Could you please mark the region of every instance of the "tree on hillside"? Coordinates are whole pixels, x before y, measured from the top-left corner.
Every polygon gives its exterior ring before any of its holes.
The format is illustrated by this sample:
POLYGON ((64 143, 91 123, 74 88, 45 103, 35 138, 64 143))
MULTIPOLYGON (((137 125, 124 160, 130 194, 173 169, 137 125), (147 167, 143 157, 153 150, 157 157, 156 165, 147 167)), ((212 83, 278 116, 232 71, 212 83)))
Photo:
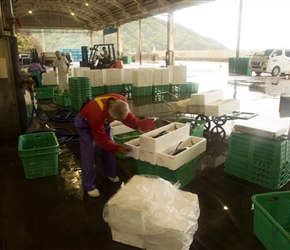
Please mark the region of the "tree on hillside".
POLYGON ((42 47, 39 41, 36 37, 32 36, 30 32, 26 31, 24 32, 20 32, 16 34, 18 46, 18 50, 19 54, 26 54, 30 53, 30 49, 35 48, 38 52, 39 54, 42 50, 42 47))

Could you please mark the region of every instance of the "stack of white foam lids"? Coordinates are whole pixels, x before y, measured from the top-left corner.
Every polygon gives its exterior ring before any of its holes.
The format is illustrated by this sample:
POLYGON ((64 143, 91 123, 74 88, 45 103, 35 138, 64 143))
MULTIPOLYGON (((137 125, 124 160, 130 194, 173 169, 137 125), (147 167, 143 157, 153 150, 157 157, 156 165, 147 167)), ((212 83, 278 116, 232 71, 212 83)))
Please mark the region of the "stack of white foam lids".
POLYGON ((257 136, 266 138, 273 139, 280 137, 285 134, 287 130, 284 126, 271 123, 267 123, 254 121, 237 121, 234 127, 234 131, 242 132, 245 133, 257 136))

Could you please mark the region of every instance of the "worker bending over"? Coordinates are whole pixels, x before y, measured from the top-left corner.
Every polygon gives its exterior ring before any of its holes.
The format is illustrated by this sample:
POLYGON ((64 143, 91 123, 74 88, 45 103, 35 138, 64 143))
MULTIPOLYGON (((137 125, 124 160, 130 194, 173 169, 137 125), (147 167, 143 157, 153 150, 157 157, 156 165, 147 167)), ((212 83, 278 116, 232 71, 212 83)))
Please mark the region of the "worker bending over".
POLYGON ((127 100, 123 95, 113 93, 100 96, 86 103, 79 112, 74 123, 77 129, 80 141, 81 157, 82 179, 83 190, 91 197, 97 197, 100 195, 96 185, 95 152, 95 143, 100 147, 100 156, 105 176, 112 182, 118 182, 120 180, 116 173, 116 158, 115 153, 127 154, 129 149, 128 145, 121 145, 114 142, 112 137, 110 123, 115 120, 121 121, 122 123, 131 128, 137 130, 147 131, 156 128, 152 119, 139 120, 130 111, 127 100))

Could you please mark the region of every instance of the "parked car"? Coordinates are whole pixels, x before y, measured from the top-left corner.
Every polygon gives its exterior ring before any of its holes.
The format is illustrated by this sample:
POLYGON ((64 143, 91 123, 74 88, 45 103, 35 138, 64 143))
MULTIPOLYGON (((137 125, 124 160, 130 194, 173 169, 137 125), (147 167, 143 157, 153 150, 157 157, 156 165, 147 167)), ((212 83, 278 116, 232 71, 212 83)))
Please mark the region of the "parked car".
POLYGON ((249 68, 250 70, 255 72, 257 76, 263 73, 271 73, 272 76, 277 76, 280 74, 285 74, 290 73, 290 49, 283 49, 279 48, 277 49, 268 49, 256 52, 251 58, 249 68))

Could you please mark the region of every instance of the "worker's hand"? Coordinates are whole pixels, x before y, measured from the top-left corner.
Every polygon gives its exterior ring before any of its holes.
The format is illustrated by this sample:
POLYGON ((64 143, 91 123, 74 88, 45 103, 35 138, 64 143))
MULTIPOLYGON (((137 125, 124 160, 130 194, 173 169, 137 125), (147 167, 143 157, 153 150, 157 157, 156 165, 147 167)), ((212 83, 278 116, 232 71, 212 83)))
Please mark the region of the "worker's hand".
POLYGON ((67 73, 70 73, 70 68, 67 68, 67 73))
POLYGON ((120 145, 118 151, 118 153, 120 153, 124 155, 128 154, 130 152, 131 148, 127 145, 120 145))
POLYGON ((58 75, 56 71, 54 71, 54 72, 55 77, 59 76, 58 75))

